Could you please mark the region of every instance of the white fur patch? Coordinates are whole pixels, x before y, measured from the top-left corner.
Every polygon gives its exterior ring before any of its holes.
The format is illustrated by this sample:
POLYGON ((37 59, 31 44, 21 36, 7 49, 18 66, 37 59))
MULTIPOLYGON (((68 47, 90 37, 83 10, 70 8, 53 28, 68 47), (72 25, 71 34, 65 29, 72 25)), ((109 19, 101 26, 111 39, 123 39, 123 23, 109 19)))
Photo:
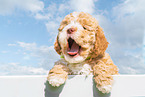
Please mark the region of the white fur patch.
POLYGON ((57 87, 61 85, 65 82, 65 79, 59 77, 51 76, 48 81, 49 81, 50 84, 55 87, 56 86, 57 87))
POLYGON ((79 75, 91 75, 93 71, 90 65, 88 64, 83 64, 79 63, 81 64, 69 64, 68 66, 72 73, 72 74, 79 75))
POLYGON ((107 93, 111 92, 112 88, 112 86, 110 85, 106 85, 108 86, 98 87, 98 90, 102 92, 103 93, 107 93))

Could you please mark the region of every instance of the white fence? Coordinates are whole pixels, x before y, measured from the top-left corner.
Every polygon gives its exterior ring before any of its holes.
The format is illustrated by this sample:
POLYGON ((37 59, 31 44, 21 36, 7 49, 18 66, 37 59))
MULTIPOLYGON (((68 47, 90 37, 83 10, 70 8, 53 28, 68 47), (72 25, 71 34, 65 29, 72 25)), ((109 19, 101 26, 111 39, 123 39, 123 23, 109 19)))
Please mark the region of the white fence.
POLYGON ((0 76, 0 97, 145 97, 145 75, 121 75, 113 76, 114 78, 114 82, 111 93, 107 94, 103 94, 96 89, 93 81, 93 77, 91 76, 86 77, 82 75, 73 76, 69 76, 69 77, 65 84, 57 88, 51 87, 46 80, 47 76, 37 76, 33 75, 35 76, 0 76))

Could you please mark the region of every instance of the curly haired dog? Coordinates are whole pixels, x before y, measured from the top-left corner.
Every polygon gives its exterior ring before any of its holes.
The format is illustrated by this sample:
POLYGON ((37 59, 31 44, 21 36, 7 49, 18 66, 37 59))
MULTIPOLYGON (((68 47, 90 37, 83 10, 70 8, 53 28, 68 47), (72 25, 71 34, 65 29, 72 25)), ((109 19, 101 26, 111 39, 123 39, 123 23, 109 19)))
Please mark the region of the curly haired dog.
POLYGON ((118 69, 111 59, 108 53, 105 52, 108 46, 108 43, 104 35, 103 29, 99 26, 97 20, 90 15, 86 13, 82 12, 73 12, 65 17, 61 23, 60 28, 59 26, 59 31, 55 44, 54 44, 56 52, 60 55, 64 57, 64 58, 56 62, 55 63, 54 67, 49 71, 48 79, 49 83, 53 86, 57 86, 57 87, 64 83, 70 74, 75 75, 83 74, 84 75, 88 75, 92 74, 94 75, 94 79, 96 83, 96 87, 97 87, 99 91, 102 91, 102 93, 109 93, 111 90, 111 86, 113 82, 113 78, 112 75, 114 75, 118 74, 118 69))

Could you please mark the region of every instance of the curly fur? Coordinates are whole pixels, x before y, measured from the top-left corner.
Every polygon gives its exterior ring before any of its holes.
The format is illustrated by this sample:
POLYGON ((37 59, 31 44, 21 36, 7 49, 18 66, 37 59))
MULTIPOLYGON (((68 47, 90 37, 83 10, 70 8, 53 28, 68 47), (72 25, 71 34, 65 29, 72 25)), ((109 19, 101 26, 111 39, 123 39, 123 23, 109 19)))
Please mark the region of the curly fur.
POLYGON ((96 83, 96 87, 101 91, 104 93, 109 93, 111 90, 111 86, 113 82, 113 78, 112 75, 118 74, 118 69, 111 59, 108 53, 105 52, 107 48, 109 43, 108 43, 106 38, 105 37, 103 30, 99 25, 96 19, 94 18, 89 14, 82 12, 73 12, 65 17, 62 21, 58 30, 59 31, 54 47, 57 53, 64 56, 64 59, 62 59, 56 62, 54 67, 50 70, 48 77, 48 79, 49 83, 53 86, 59 86, 64 83, 67 78, 69 74, 83 74, 88 75, 92 74, 94 75, 94 79, 96 83), (75 44, 79 45, 79 50, 76 55, 72 55, 74 56, 68 54, 69 43, 68 39, 70 38, 77 43, 75 44), (74 33, 68 34, 67 32, 69 28, 73 28, 74 33))

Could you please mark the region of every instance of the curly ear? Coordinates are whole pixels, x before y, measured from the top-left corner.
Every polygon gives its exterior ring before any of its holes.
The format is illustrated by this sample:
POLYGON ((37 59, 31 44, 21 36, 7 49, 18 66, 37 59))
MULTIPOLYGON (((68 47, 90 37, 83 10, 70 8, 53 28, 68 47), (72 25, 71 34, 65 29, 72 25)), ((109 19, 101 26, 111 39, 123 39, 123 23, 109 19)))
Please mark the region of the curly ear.
POLYGON ((107 48, 109 43, 108 43, 106 38, 105 37, 103 30, 99 25, 96 33, 96 41, 93 52, 95 55, 92 56, 95 56, 93 57, 102 56, 107 48))
POLYGON ((54 48, 59 55, 61 55, 61 49, 58 39, 58 35, 57 38, 54 44, 54 48))

